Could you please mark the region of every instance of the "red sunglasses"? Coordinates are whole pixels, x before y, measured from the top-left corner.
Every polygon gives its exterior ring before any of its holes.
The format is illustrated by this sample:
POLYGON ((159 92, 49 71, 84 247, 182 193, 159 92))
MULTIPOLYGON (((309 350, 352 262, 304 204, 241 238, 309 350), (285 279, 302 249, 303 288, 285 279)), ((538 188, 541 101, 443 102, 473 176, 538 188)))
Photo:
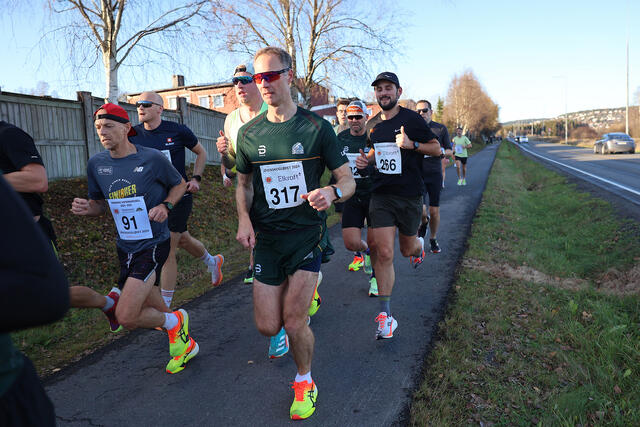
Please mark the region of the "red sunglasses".
POLYGON ((261 84, 263 80, 270 83, 276 81, 280 79, 280 75, 289 70, 291 68, 285 68, 278 71, 271 71, 259 73, 253 75, 253 79, 257 84, 261 84))

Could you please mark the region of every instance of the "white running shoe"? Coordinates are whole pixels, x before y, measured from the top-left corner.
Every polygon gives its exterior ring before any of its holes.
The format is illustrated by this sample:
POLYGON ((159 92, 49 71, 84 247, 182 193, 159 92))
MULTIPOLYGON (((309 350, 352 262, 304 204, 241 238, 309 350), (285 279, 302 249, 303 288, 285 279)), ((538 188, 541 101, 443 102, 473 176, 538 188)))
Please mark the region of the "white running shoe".
POLYGON ((223 277, 222 270, 222 266, 224 262, 224 258, 222 254, 218 254, 211 257, 208 264, 208 271, 211 272, 211 278, 212 276, 211 282, 214 287, 218 286, 222 283, 223 277))
POLYGON ((380 312, 378 316, 374 319, 378 324, 376 335, 376 339, 387 339, 393 337, 393 333, 397 327, 397 322, 392 316, 388 316, 386 312, 380 312))

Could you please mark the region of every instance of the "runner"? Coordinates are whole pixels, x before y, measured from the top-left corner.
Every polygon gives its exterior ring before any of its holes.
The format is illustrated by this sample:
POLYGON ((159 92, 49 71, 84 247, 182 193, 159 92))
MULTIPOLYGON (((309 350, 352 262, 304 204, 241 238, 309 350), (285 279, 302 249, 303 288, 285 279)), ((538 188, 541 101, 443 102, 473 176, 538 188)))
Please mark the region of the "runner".
POLYGON ((334 126, 334 130, 336 134, 340 134, 339 133, 349 129, 349 124, 348 126, 346 110, 351 100, 344 98, 339 98, 336 105, 336 116, 338 123, 334 126))
MULTIPOLYGON (((225 184, 226 186, 227 179, 230 184, 236 173, 236 167, 235 163, 237 134, 240 127, 261 113, 267 110, 267 106, 264 102, 256 85, 253 79, 254 70, 252 64, 240 64, 235 69, 232 80, 233 85, 236 98, 241 106, 228 114, 225 120, 224 127, 224 132, 220 130, 220 135, 217 139, 216 145, 222 161, 221 170, 225 184)), ((245 274, 244 282, 248 284, 253 282, 253 253, 251 253, 247 272, 245 274)))
MULTIPOLYGON (((370 225, 369 210, 371 180, 369 176, 363 177, 359 174, 355 162, 360 150, 365 150, 367 143, 366 129, 367 107, 363 102, 357 100, 350 103, 347 108, 347 118, 350 128, 338 134, 338 139, 349 161, 356 183, 356 189, 352 198, 345 202, 342 218, 342 235, 346 250, 356 251, 353 262, 348 269, 354 271, 364 265, 364 272, 371 275, 369 282, 369 296, 378 296, 377 282, 371 263, 369 246, 370 234, 367 235, 367 243, 361 237, 361 232, 365 221, 370 225), (353 267, 357 262, 357 268, 353 267)), ((371 173, 374 166, 370 166, 367 175, 371 173)))
MULTIPOLYGON (((126 110, 114 104, 104 104, 94 113, 95 125, 100 141, 106 149, 89 159, 87 170, 89 199, 75 198, 72 203, 72 213, 83 216, 99 216, 109 209, 114 219, 119 236, 116 243, 120 265, 119 288, 122 292, 115 310, 115 320, 128 329, 144 328, 151 329, 161 327, 168 332, 171 359, 165 368, 168 373, 181 372, 189 360, 198 354, 199 346, 188 334, 189 318, 185 310, 170 312, 154 285, 158 283, 158 275, 170 251, 170 237, 167 221, 168 214, 181 199, 187 186, 180 174, 161 152, 131 143, 127 138, 131 126, 126 110)), ((104 296, 95 294, 100 297, 84 301, 86 307, 103 308, 104 296)))
POLYGON ((378 169, 372 174, 372 191, 369 213, 371 221, 368 231, 371 235, 371 253, 379 290, 380 312, 375 320, 378 324, 376 338, 392 338, 398 322, 392 315, 390 308, 390 301, 395 278, 393 263, 395 233, 398 228, 400 249, 403 256, 410 257, 410 263, 415 268, 424 261, 424 239, 416 235, 420 223, 423 186, 421 164, 424 154, 436 156, 442 153, 436 137, 427 126, 421 116, 415 112, 402 107, 397 103, 402 91, 397 75, 390 72, 383 72, 377 76, 372 85, 375 89, 375 94, 382 111, 367 123, 367 127, 372 148, 366 156, 363 150, 355 162, 360 174, 366 174, 366 167, 374 162, 378 169))
POLYGON ((419 237, 425 238, 428 224, 430 233, 430 253, 440 253, 441 249, 438 244, 437 239, 437 233, 440 220, 439 211, 439 206, 440 194, 443 187, 445 166, 443 163, 447 161, 452 155, 451 145, 448 131, 445 125, 436 122, 431 119, 432 115, 432 110, 430 102, 426 100, 419 100, 416 107, 417 111, 423 118, 431 130, 436 136, 440 144, 442 153, 438 156, 433 156, 425 155, 422 164, 423 179, 425 186, 425 190, 423 195, 422 222, 418 232, 419 237))
POLYGON ((456 131, 456 135, 453 139, 453 144, 455 156, 457 170, 458 180, 457 185, 466 185, 466 177, 468 153, 466 150, 472 146, 471 142, 466 136, 462 135, 462 127, 457 127, 456 131))
POLYGON ((291 419, 304 419, 312 415, 316 408, 317 388, 311 376, 311 364, 315 337, 307 324, 308 312, 327 242, 326 211, 335 200, 344 200, 353 194, 355 186, 346 158, 340 154, 335 134, 329 123, 312 113, 295 105, 290 94, 290 86, 294 78, 289 54, 280 48, 266 47, 257 52, 254 59, 255 72, 254 78, 269 109, 242 127, 238 135, 237 154, 238 185, 236 195, 239 221, 237 239, 244 247, 255 249, 253 297, 254 301, 254 315, 258 331, 267 336, 273 336, 284 326, 289 337, 297 370, 293 386, 295 397, 290 409, 291 419), (326 165, 337 179, 335 186, 320 187, 319 181, 326 165))
POLYGON ((129 138, 132 143, 138 145, 159 150, 166 156, 187 183, 186 191, 184 195, 169 213, 168 223, 171 239, 169 255, 163 268, 160 281, 162 297, 168 307, 170 307, 177 281, 177 263, 176 254, 178 246, 187 251, 190 255, 203 261, 211 275, 212 286, 219 286, 223 280, 222 267, 225 258, 220 254, 212 256, 201 242, 190 235, 187 229, 187 222, 192 210, 193 202, 193 195, 199 191, 207 156, 205 149, 199 142, 191 130, 186 126, 172 121, 162 120, 163 102, 162 97, 153 92, 143 92, 136 104, 140 124, 133 127, 134 133, 129 138), (189 181, 185 169, 185 148, 189 149, 197 155, 194 166, 194 174, 189 181))

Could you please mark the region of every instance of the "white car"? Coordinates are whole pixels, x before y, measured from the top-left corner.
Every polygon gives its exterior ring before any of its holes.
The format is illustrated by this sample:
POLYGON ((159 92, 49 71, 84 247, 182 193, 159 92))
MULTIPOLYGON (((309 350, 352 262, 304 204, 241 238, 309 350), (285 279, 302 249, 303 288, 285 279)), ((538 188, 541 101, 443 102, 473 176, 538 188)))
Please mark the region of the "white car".
POLYGON ((523 135, 519 137, 519 142, 522 143, 528 143, 529 141, 528 142, 528 137, 525 135, 523 135))

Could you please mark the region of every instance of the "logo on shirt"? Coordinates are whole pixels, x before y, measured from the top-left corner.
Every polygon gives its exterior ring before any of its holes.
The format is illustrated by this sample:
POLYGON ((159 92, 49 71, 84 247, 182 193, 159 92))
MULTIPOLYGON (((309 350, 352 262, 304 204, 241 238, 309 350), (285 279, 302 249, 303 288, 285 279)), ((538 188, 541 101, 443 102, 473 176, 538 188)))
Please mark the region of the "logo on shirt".
POLYGON ((266 154, 266 146, 264 145, 259 145, 258 148, 258 154, 260 157, 264 157, 266 154))
POLYGON ((343 156, 347 154, 349 152, 349 148, 348 146, 344 146, 343 149, 342 153, 341 153, 343 156))
POLYGON ((166 145, 173 145, 174 143, 172 139, 173 138, 168 137, 166 140, 165 146, 166 145))
POLYGON ((262 268, 261 264, 257 264, 255 265, 254 266, 254 272, 259 274, 260 272, 261 274, 261 268, 262 268))
POLYGON ((99 166, 98 165, 97 170, 98 175, 112 175, 113 173, 113 167, 111 166, 99 166))
POLYGON ((304 154, 304 149, 303 145, 299 142, 298 142, 292 146, 292 154, 296 155, 297 154, 304 154))
POLYGON ((142 166, 138 166, 133 169, 133 172, 137 172, 139 173, 143 171, 144 167, 142 166))

